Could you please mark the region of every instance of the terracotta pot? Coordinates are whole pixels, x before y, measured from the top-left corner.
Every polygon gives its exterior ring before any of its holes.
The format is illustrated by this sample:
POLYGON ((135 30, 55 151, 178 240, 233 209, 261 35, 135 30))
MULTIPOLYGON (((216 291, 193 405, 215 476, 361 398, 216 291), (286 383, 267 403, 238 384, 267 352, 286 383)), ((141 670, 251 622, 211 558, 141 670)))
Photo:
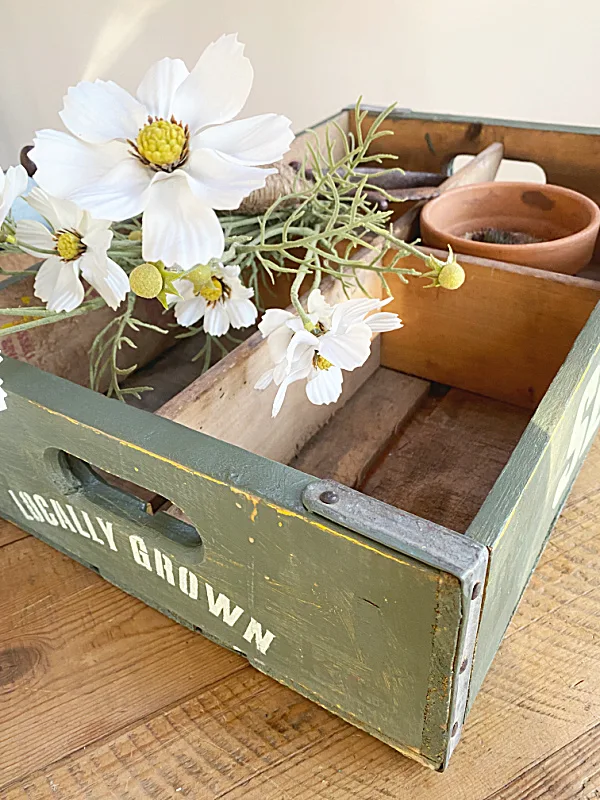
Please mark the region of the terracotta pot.
POLYGON ((449 243, 455 252, 573 275, 590 262, 600 226, 600 209, 590 198, 560 186, 510 182, 490 182, 461 187, 444 193, 426 205, 421 212, 421 235, 425 245, 445 249, 449 243), (524 244, 503 244, 465 239, 463 234, 491 230, 525 234, 544 241, 524 244))

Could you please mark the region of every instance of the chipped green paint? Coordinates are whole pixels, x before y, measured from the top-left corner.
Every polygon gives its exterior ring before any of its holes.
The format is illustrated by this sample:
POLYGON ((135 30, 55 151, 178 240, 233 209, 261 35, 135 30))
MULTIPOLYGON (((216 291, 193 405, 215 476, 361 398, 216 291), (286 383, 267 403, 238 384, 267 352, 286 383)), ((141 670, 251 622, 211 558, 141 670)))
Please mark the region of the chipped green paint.
POLYGON ((313 478, 143 411, 132 408, 7 358, 2 369, 10 410, 0 415, 0 514, 93 569, 128 592, 215 641, 244 655, 259 669, 431 766, 441 767, 451 708, 447 691, 432 695, 431 681, 450 687, 458 632, 456 613, 462 603, 458 580, 445 580, 442 571, 374 537, 363 536, 307 512, 302 503, 302 493, 313 478), (142 501, 101 481, 88 464, 168 497, 193 522, 194 528, 164 513, 149 515, 142 501), (433 706, 439 711, 436 720, 446 731, 432 749, 423 725, 433 706), (452 634, 441 642, 434 634, 444 607, 453 609, 445 624, 452 634))

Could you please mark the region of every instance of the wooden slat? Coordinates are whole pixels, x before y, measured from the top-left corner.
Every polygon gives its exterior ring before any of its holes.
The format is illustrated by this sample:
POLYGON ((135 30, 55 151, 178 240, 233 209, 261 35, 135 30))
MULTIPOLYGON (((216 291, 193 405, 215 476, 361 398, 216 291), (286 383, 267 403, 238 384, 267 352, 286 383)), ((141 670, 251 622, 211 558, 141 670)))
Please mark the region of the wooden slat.
POLYGON ((0 788, 103 737, 132 724, 242 668, 246 662, 177 624, 100 579, 96 574, 30 537, 0 549, 0 764, 0 788))
MULTIPOLYGON (((405 323, 403 329, 385 334, 382 341, 382 365, 387 367, 531 409, 537 406, 600 297, 600 283, 493 261, 460 256, 468 278, 458 291, 424 289, 422 282, 413 279, 406 285, 391 275, 389 281, 395 300, 387 309, 397 312, 405 323)), ((402 264, 422 270, 422 263, 410 256, 402 264)), ((445 253, 426 250, 445 260, 445 253)))
MULTIPOLYGON (((379 365, 379 341, 374 339, 370 358, 362 368, 344 374, 344 389, 338 403, 325 406, 314 406, 306 398, 304 381, 297 382, 289 388, 282 409, 274 421, 271 417, 271 409, 276 390, 274 385, 261 392, 253 389, 259 377, 272 366, 267 344, 260 333, 256 333, 158 410, 157 414, 255 453, 287 464, 305 444, 372 374, 379 365)), ((345 299, 340 282, 326 281, 323 290, 331 303, 345 299)), ((381 286, 376 274, 372 272, 360 277, 373 296, 380 296, 381 286)), ((355 295, 362 296, 357 288, 355 295)))
POLYGON ((529 413, 522 409, 458 390, 453 389, 432 408, 428 406, 418 413, 412 424, 362 487, 362 491, 419 516, 462 533, 466 530, 511 454, 529 420, 529 413))
POLYGON ((516 619, 472 711, 449 771, 442 776, 428 771, 248 667, 182 703, 155 714, 27 778, 4 791, 2 800, 68 800, 88 796, 91 800, 186 797, 202 800, 346 800, 351 797, 360 800, 432 800, 505 800, 500 792, 537 771, 536 793, 530 796, 531 784, 524 782, 522 794, 506 794, 506 800, 563 800, 593 798, 599 784, 594 770, 600 714, 600 571, 600 544, 596 533, 600 511, 598 495, 589 493, 600 468, 600 439, 594 447, 552 539, 569 559, 556 565, 557 550, 549 547, 520 607, 521 622, 532 619, 542 603, 547 612, 525 627, 516 619), (574 765, 571 752, 581 753, 582 764, 574 765), (570 786, 588 790, 569 794, 570 786), (566 787, 562 794, 552 789, 566 787))
MULTIPOLYGON (((442 172, 454 156, 461 154, 477 154, 485 147, 496 142, 503 143, 506 159, 536 162, 544 169, 548 183, 559 184, 583 193, 600 203, 600 129, 562 129, 558 126, 547 126, 528 123, 506 123, 501 120, 447 118, 409 112, 409 114, 386 120, 385 128, 394 132, 395 136, 383 137, 374 143, 373 152, 390 153, 398 156, 398 165, 409 170, 442 172)), ((365 131, 372 124, 374 117, 370 116, 365 120, 365 131)))
POLYGON ((315 437, 309 441, 290 465, 320 478, 330 478, 351 487, 356 486, 393 437, 408 421, 429 390, 427 382, 386 369, 380 368, 373 375, 315 437))
MULTIPOLYGON (((5 355, 24 361, 51 373, 85 386, 89 385, 89 351, 95 337, 116 314, 106 306, 86 314, 44 326, 0 337, 0 348, 5 355)), ((137 345, 137 349, 123 347, 118 365, 125 368, 136 364, 143 366, 174 344, 174 331, 162 334, 146 329, 137 332, 129 331, 130 337, 137 345)), ((2 315, 2 308, 19 308, 23 306, 36 306, 42 303, 33 294, 34 277, 30 275, 4 286, 0 285, 0 327, 26 321, 20 317, 2 315)), ((164 315, 161 307, 157 302, 138 299, 136 305, 136 315, 140 319, 166 329, 172 317, 164 315)), ((9 270, 24 270, 38 260, 29 256, 17 255, 13 256, 0 256, 0 265, 9 270)), ((101 383, 104 390, 108 385, 108 377, 101 383)))
POLYGON ((4 520, 0 520, 0 548, 25 537, 29 535, 12 524, 4 520))

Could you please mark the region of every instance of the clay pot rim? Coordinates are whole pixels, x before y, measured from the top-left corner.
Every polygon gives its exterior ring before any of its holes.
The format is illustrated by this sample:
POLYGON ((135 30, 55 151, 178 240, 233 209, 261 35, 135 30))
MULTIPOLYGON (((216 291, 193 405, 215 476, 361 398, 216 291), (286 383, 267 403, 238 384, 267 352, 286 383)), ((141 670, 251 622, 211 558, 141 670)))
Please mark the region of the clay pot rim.
POLYGON ((590 222, 583 228, 570 235, 542 242, 522 244, 497 244, 486 242, 476 242, 477 246, 483 249, 493 248, 496 252, 509 252, 515 255, 531 252, 534 247, 537 251, 552 250, 558 242, 569 244, 583 238, 600 223, 600 208, 592 199, 581 193, 568 188, 553 184, 541 184, 530 182, 492 181, 457 187, 441 194, 436 198, 426 203, 421 212, 421 216, 425 221, 429 228, 445 238, 447 242, 455 251, 460 252, 460 246, 471 241, 447 232, 431 222, 430 217, 432 208, 452 198, 461 193, 465 194, 479 189, 496 188, 505 186, 530 190, 534 187, 542 187, 554 194, 560 194, 570 196, 587 207, 591 215, 590 222))

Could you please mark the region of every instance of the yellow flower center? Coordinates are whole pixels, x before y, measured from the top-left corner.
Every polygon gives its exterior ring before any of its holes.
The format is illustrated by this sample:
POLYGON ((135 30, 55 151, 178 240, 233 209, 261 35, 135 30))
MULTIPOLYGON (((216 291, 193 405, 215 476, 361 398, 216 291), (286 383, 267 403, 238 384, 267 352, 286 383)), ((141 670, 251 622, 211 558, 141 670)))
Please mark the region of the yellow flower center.
POLYGON ((144 298, 151 299, 157 297, 163 289, 163 278, 160 271, 156 265, 152 263, 142 263, 133 269, 129 276, 131 289, 137 296, 144 298))
POLYGON ((223 294, 223 284, 215 277, 211 277, 209 281, 204 284, 199 290, 199 294, 210 303, 214 303, 218 301, 223 294))
POLYGON ((334 365, 322 356, 317 353, 313 360, 314 367, 320 370, 327 370, 334 365))
POLYGON ((70 261, 79 257, 85 250, 85 245, 83 244, 79 235, 70 231, 63 231, 58 234, 56 241, 56 250, 59 256, 65 261, 70 261))
POLYGON ((182 158, 187 141, 187 134, 185 129, 179 124, 172 120, 157 119, 144 126, 140 131, 137 137, 136 144, 138 153, 148 162, 161 168, 178 163, 182 158))
POLYGON ((454 290, 461 287, 465 280, 465 272, 462 266, 455 262, 446 265, 442 268, 438 276, 438 284, 443 288, 450 290, 454 290))

